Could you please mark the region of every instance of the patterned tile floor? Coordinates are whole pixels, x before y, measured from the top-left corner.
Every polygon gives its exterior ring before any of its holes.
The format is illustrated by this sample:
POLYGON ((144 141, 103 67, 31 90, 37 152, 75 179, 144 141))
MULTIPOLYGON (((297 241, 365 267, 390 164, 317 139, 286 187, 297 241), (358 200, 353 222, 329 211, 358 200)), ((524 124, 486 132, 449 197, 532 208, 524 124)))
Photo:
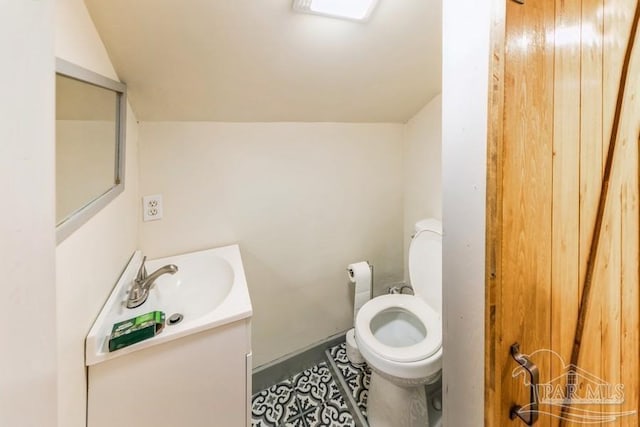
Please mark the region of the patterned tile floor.
MULTIPOLYGON (((351 364, 347 358, 345 343, 326 349, 326 355, 333 368, 323 362, 292 377, 254 394, 252 398, 252 427, 286 427, 290 426, 301 427, 352 427, 366 425, 368 391, 371 375, 370 368, 365 364, 359 366, 351 364), (340 388, 332 376, 332 370, 341 377, 337 379, 343 384, 340 388), (353 414, 348 411, 350 407, 358 410, 363 414, 353 414), (341 389, 351 393, 351 396, 342 396, 341 389), (349 403, 345 402, 345 397, 349 398, 349 403)), ((437 383, 431 390, 427 389, 429 404, 429 418, 431 426, 441 426, 441 384, 437 383)))
MULTIPOLYGON (((343 343, 326 350, 327 357, 333 361, 339 375, 341 375, 353 397, 350 405, 359 409, 363 416, 362 420, 362 424, 366 425, 368 388, 370 384, 371 372, 370 368, 366 364, 360 365, 355 365, 349 362, 346 353, 346 345, 343 343)), ((427 387, 427 395, 429 415, 429 425, 432 427, 442 427, 442 394, 441 389, 442 385, 439 380, 438 382, 427 387)))
POLYGON ((354 365, 347 358, 345 342, 327 350, 326 353, 334 361, 339 373, 346 383, 352 395, 356 405, 366 419, 366 407, 371 374, 371 370, 366 364, 360 365, 354 365))
POLYGON ((290 426, 301 427, 316 427, 320 426, 341 427, 345 426, 352 427, 355 423, 337 386, 326 363, 323 362, 290 378, 274 385, 253 395, 252 400, 252 426, 259 426, 286 427, 290 426))

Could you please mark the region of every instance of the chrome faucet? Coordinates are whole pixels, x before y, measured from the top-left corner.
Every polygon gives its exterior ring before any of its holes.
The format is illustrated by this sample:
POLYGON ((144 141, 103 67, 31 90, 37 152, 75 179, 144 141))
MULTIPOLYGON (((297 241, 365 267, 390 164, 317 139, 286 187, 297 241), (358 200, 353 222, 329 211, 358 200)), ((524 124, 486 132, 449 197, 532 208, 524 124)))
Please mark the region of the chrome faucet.
POLYGON ((150 289, 152 288, 157 278, 164 274, 174 274, 178 271, 178 267, 172 264, 166 265, 158 269, 151 274, 147 274, 145 263, 146 263, 146 255, 143 259, 135 279, 131 287, 126 305, 128 309, 135 308, 143 304, 148 297, 150 289))

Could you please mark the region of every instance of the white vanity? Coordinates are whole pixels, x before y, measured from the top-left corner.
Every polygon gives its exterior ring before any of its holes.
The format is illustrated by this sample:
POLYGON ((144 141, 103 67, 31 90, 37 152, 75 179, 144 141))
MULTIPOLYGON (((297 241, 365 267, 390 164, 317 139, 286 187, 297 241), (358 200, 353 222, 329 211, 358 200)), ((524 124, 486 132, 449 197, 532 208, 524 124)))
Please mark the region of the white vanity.
POLYGON ((88 335, 86 345, 86 363, 88 367, 88 427, 176 427, 247 426, 251 424, 250 408, 251 398, 251 324, 252 309, 238 245, 224 247, 145 262, 150 271, 168 264, 175 264, 178 268, 176 274, 159 276, 144 305, 131 309, 126 308, 127 293, 142 262, 142 253, 135 253, 88 335), (154 310, 164 311, 168 320, 174 314, 182 314, 182 320, 173 325, 167 324, 162 332, 152 338, 112 352, 108 351, 108 339, 114 324, 154 310))

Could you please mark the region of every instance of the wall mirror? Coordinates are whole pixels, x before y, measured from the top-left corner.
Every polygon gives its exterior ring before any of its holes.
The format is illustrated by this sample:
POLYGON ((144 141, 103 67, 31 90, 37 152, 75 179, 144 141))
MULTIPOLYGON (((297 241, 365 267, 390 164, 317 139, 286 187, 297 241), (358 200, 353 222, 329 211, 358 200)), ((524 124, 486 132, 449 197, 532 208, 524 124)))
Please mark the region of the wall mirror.
POLYGON ((56 232, 58 244, 99 211, 124 190, 126 111, 126 86, 122 83, 108 78, 61 59, 56 59, 56 232))

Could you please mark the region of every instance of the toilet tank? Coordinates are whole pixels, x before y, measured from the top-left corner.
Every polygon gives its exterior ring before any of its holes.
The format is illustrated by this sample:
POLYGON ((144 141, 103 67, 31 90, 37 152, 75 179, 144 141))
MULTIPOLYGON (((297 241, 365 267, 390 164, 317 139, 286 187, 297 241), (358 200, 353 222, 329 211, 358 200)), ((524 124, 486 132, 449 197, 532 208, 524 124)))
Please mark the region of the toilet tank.
POLYGON ((426 219, 417 222, 415 226, 415 234, 410 244, 408 260, 409 276, 415 295, 421 298, 431 306, 438 314, 442 315, 442 223, 435 219, 426 219))

